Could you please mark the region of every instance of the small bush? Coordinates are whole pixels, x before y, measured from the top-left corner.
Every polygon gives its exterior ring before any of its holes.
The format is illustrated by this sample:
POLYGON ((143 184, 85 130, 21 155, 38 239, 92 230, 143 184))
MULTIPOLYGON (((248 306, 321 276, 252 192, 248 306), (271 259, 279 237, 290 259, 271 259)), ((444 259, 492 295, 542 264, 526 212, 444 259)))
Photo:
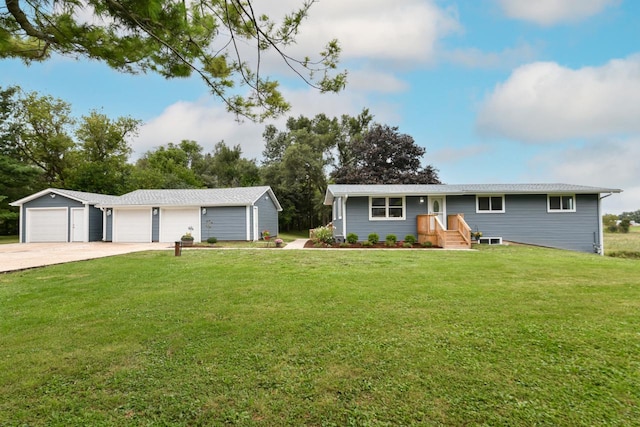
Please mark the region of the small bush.
POLYGON ((372 245, 377 244, 379 241, 379 235, 376 233, 372 233, 368 235, 368 241, 371 242, 372 245))
POLYGON ((397 240, 397 236, 393 234, 390 234, 385 237, 385 240, 388 246, 393 246, 396 244, 397 240))
POLYGON ((350 243, 348 242, 343 242, 338 245, 342 248, 346 248, 350 247, 350 243))
POLYGON ((413 246, 413 244, 407 241, 405 241, 402 246, 404 247, 402 248, 412 248, 413 246))
POLYGON ((217 238, 215 237, 210 237, 207 239, 207 243, 212 244, 218 243, 217 242, 217 238))
POLYGON ((630 259, 640 259, 640 252, 636 251, 613 251, 615 252, 606 253, 607 256, 619 258, 630 259))
POLYGON ((362 242, 362 246, 365 247, 369 247, 373 246, 373 243, 369 240, 362 242))
POLYGON ((356 244, 358 241, 358 235, 354 233, 348 233, 346 239, 346 241, 350 244, 356 244))
POLYGON ((429 248, 433 246, 433 245, 430 241, 426 241, 420 245, 422 245, 422 247, 429 248))
POLYGON ((404 239, 405 243, 409 243, 412 245, 416 243, 416 238, 414 235, 408 234, 410 235, 406 235, 404 239))
POLYGON ((313 236, 312 243, 317 244, 332 245, 334 242, 333 232, 331 228, 325 226, 321 226, 313 230, 313 236))

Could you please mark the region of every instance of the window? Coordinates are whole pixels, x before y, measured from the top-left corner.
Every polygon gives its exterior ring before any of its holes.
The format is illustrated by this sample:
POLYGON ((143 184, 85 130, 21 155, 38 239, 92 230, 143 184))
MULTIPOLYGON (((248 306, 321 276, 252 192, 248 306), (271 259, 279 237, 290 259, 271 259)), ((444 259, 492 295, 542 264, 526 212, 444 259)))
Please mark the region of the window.
POLYGON ((333 209, 333 220, 337 220, 342 219, 342 198, 340 197, 335 199, 334 198, 333 209))
POLYGON ((476 213, 504 213, 505 211, 504 194, 499 196, 477 196, 476 198, 477 206, 476 213))
POLYGON ((370 216, 370 220, 405 220, 405 197, 370 197, 369 202, 370 216))
POLYGON ((575 212, 576 208, 575 195, 548 195, 548 212, 575 212))

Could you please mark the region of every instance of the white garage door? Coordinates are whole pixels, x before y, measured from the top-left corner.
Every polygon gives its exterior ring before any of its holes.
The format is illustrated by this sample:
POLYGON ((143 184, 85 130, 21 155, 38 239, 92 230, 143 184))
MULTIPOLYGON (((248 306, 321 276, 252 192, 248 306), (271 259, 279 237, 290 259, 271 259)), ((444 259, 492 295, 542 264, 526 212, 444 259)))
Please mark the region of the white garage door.
POLYGON ((192 234, 196 243, 200 241, 200 208, 182 208, 178 209, 162 208, 160 214, 160 242, 174 242, 180 240, 181 236, 189 231, 189 227, 193 227, 192 234))
POLYGON ((151 208, 145 208, 143 209, 114 209, 113 213, 114 217, 113 224, 113 242, 151 242, 151 208))
POLYGON ((57 208, 37 209, 34 208, 26 210, 27 224, 27 235, 26 242, 67 242, 68 231, 67 208, 57 208))

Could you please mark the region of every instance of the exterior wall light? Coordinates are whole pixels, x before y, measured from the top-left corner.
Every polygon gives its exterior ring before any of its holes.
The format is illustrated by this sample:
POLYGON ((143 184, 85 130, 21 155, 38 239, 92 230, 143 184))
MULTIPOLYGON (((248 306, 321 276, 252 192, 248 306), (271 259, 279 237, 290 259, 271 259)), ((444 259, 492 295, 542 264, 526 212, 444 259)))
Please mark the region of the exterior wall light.
POLYGON ((202 215, 206 215, 207 211, 207 210, 206 208, 202 208, 202 215))
POLYGON ((107 216, 111 216, 112 212, 112 211, 111 209, 107 209, 106 214, 107 216))
POLYGON ((158 215, 158 209, 156 208, 153 209, 153 213, 154 217, 156 215, 158 215))
POLYGON ((421 204, 424 203, 424 197, 421 197, 419 201, 421 204))
POLYGON ((50 196, 52 199, 56 197, 56 194, 52 193, 50 193, 50 196))

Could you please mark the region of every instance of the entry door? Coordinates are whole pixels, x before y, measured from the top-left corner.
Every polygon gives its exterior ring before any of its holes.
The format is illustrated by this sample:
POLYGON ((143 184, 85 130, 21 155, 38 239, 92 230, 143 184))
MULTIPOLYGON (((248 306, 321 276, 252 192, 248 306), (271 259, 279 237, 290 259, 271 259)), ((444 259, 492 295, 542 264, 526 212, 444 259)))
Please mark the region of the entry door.
POLYGON ((72 208, 71 211, 72 221, 72 225, 71 242, 85 242, 85 233, 84 208, 72 208))
POLYGON ((447 228, 447 224, 445 218, 445 200, 443 196, 428 196, 428 213, 431 214, 436 215, 445 229, 447 228))

